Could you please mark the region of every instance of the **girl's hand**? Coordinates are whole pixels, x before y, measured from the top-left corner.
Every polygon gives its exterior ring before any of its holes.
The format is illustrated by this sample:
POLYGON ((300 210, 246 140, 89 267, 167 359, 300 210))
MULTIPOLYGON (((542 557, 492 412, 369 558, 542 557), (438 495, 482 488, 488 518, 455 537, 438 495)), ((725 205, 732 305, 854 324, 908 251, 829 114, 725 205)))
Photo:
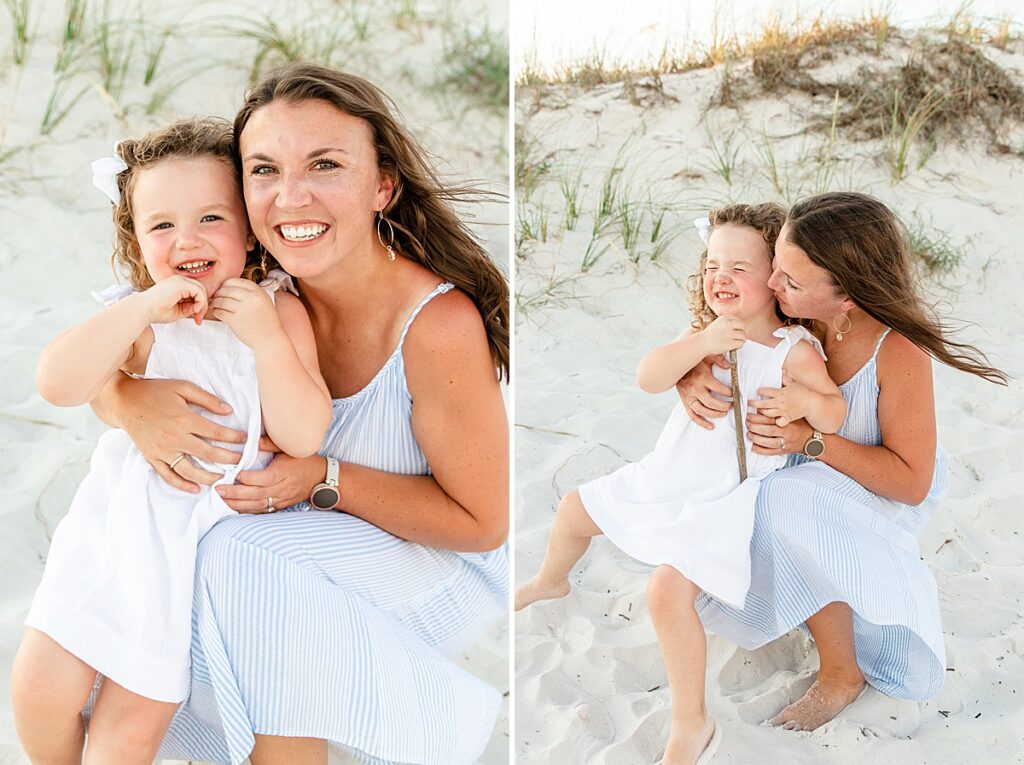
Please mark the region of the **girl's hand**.
POLYGON ((721 356, 714 356, 699 363, 676 383, 676 390, 689 417, 698 425, 706 429, 714 429, 714 424, 708 418, 719 418, 725 416, 732 408, 731 387, 723 383, 714 376, 711 370, 712 364, 728 370, 730 364, 721 356))
POLYGON ((228 325, 241 342, 253 349, 260 343, 277 334, 284 334, 274 303, 266 292, 252 281, 239 278, 233 278, 225 281, 210 302, 210 315, 228 325))
POLYGON ((281 509, 309 499, 313 487, 326 478, 326 459, 319 455, 298 459, 280 452, 263 471, 240 471, 234 485, 220 486, 216 489, 227 505, 237 512, 260 514, 270 512, 270 503, 276 509, 281 509))
POLYGON ((218 414, 227 414, 231 409, 214 396, 189 382, 173 380, 137 380, 123 375, 117 386, 117 423, 128 435, 145 458, 165 481, 176 488, 194 493, 199 491, 198 484, 213 484, 221 475, 198 468, 189 457, 195 456, 207 462, 235 464, 240 460, 240 452, 215 446, 209 441, 244 444, 247 434, 220 425, 196 413, 190 404, 218 414), (168 465, 175 463, 173 470, 168 465))
POLYGON ((709 355, 722 354, 739 348, 746 340, 745 323, 740 319, 733 316, 720 316, 700 333, 705 341, 705 352, 709 355))
POLYGON ((747 428, 747 437, 753 443, 752 451, 757 454, 768 455, 777 455, 793 453, 803 453, 804 446, 813 433, 809 425, 801 419, 783 426, 777 425, 774 418, 760 414, 752 414, 748 413, 746 418, 747 428))
POLYGON ((764 388, 758 389, 758 395, 765 397, 760 400, 752 400, 748 403, 761 414, 774 419, 777 426, 784 427, 794 421, 802 418, 806 415, 805 396, 807 389, 802 385, 792 380, 784 369, 782 375, 782 388, 764 388))
POLYGON ((193 318, 199 325, 207 309, 208 299, 205 287, 199 281, 176 274, 159 282, 142 293, 142 298, 145 302, 148 315, 148 323, 170 323, 183 318, 193 318))

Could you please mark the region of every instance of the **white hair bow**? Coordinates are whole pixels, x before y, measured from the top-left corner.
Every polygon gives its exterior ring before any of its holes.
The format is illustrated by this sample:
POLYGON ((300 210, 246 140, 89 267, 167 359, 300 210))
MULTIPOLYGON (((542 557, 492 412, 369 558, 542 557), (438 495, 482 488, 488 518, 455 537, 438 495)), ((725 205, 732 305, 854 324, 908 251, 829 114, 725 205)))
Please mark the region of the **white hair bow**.
POLYGON ((709 243, 710 235, 712 226, 709 217, 707 216, 693 220, 693 224, 697 230, 700 238, 706 247, 709 243))
POLYGON ((90 163, 93 174, 92 181, 93 185, 103 192, 115 205, 119 203, 121 197, 116 175, 128 169, 128 165, 117 153, 116 145, 114 156, 100 158, 90 163))

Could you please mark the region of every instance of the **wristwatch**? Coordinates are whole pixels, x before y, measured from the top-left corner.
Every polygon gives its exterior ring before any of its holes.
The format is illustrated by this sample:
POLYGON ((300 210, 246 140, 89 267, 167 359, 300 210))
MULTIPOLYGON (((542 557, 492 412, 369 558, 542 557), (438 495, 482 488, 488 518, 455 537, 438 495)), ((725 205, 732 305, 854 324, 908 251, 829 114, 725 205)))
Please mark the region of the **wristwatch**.
POLYGON ((309 503, 317 510, 331 510, 335 509, 340 500, 339 479, 339 462, 334 458, 326 457, 327 469, 325 481, 314 486, 311 492, 309 503))
POLYGON ((803 454, 812 459, 817 459, 821 457, 825 450, 825 446, 822 433, 818 430, 814 430, 812 435, 805 443, 803 449, 803 454))

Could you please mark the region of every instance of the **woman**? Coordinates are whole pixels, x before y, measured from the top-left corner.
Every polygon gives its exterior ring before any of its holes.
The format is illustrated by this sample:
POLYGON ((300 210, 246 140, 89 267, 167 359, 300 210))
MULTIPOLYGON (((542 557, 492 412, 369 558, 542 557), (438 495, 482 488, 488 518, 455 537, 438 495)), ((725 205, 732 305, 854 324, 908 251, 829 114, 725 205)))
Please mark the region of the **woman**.
MULTIPOLYGON (((500 702, 497 693, 449 661, 507 609, 507 427, 497 370, 508 373, 507 290, 504 279, 451 209, 458 190, 444 189, 377 89, 360 78, 310 65, 293 65, 271 76, 251 92, 235 120, 236 146, 250 221, 257 239, 292 277, 312 321, 322 373, 334 400, 333 420, 320 455, 298 460, 279 453, 264 472, 246 472, 221 494, 242 515, 218 524, 200 545, 193 619, 192 695, 176 716, 161 751, 162 756, 236 763, 324 763, 327 740, 338 743, 366 761, 450 763, 475 761, 489 736, 500 702), (268 513, 287 507, 309 512, 268 513)), ((123 378, 106 389, 95 406, 108 423, 125 429, 161 476, 184 491, 215 480, 188 457, 231 462, 238 457, 210 441, 237 442, 242 436, 192 412, 189 403, 218 414, 222 405, 209 394, 179 381, 136 381, 123 378)))
MULTIPOLYGON (((781 711, 772 721, 789 729, 812 730, 830 720, 857 697, 867 682, 886 695, 919 701, 936 695, 944 679, 945 657, 935 580, 920 558, 916 538, 948 485, 946 459, 937 446, 931 358, 994 382, 1006 383, 1006 375, 984 363, 984 355, 972 346, 954 342, 916 293, 905 232, 891 211, 878 200, 856 193, 829 193, 803 200, 792 207, 777 243, 771 285, 785 314, 809 320, 824 346, 830 376, 838 383, 849 408, 846 422, 838 434, 821 436, 802 420, 782 426, 760 413, 747 414, 748 436, 759 454, 791 454, 790 466, 764 480, 758 496, 753 540, 751 588, 742 610, 703 596, 697 606, 706 628, 752 650, 804 623, 818 647, 820 667, 817 679, 803 697, 781 711)), ((691 418, 706 428, 730 409, 729 392, 703 365, 676 386, 691 418)))

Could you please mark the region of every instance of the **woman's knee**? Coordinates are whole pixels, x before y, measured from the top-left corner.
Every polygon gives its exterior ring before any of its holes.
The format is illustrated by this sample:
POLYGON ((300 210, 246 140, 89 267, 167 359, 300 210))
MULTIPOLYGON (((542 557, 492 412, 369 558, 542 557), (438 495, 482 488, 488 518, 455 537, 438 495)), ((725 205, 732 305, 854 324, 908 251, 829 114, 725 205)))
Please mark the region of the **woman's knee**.
POLYGON ((692 606, 700 592, 699 588, 672 566, 662 565, 657 567, 650 577, 647 587, 647 606, 649 611, 655 615, 678 609, 682 606, 692 606))

